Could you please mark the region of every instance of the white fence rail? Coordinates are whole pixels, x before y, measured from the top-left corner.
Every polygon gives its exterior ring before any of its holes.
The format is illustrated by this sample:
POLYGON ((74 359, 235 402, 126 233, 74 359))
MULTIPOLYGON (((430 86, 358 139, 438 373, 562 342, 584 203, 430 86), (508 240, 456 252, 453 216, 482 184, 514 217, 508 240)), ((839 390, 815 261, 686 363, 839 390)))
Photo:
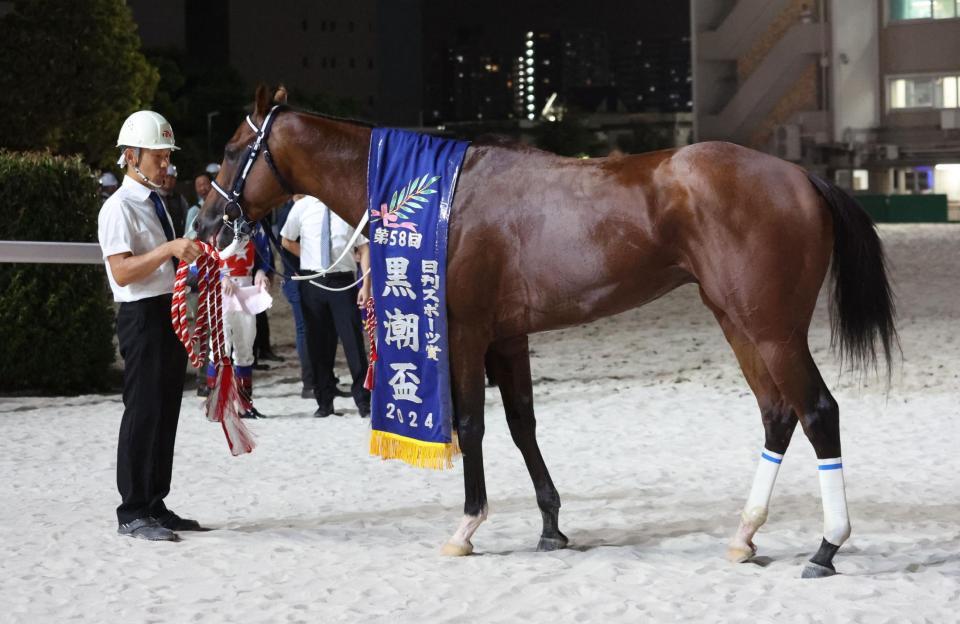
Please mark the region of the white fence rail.
POLYGON ((102 264, 103 260, 100 245, 95 243, 54 242, 12 241, 0 241, 0 263, 39 263, 62 264, 102 264))

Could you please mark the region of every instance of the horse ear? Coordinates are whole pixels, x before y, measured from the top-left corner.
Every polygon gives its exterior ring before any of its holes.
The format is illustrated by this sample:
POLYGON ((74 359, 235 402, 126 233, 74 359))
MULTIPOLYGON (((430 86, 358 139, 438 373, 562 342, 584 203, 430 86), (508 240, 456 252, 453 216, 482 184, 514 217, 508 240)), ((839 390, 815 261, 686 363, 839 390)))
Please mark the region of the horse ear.
POLYGON ((287 104, 288 94, 287 90, 283 84, 278 86, 278 87, 273 97, 273 102, 276 104, 287 104))
POLYGON ((271 106, 271 91, 265 84, 261 83, 257 87, 255 95, 254 113, 254 117, 264 118, 271 106))

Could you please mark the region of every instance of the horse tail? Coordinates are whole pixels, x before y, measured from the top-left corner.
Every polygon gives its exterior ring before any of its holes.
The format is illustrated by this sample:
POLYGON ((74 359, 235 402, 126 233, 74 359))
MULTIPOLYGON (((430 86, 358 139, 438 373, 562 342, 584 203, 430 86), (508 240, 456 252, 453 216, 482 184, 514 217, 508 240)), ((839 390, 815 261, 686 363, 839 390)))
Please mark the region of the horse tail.
POLYGON ((845 357, 862 370, 867 365, 877 366, 876 342, 878 338, 883 348, 889 381, 891 372, 892 349, 899 341, 895 325, 895 308, 892 291, 887 275, 884 250, 871 217, 861 205, 843 189, 808 172, 807 177, 823 198, 832 215, 834 234, 833 259, 831 273, 833 287, 830 299, 831 335, 831 347, 839 346, 841 363, 845 357))

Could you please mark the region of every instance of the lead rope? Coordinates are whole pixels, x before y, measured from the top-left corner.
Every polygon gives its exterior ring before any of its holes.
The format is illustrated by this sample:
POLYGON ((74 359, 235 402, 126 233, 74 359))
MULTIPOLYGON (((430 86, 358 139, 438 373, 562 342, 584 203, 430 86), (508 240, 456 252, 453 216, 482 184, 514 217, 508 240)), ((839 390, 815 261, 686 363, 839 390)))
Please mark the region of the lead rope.
POLYGON ((226 348, 223 329, 222 302, 222 291, 218 280, 220 256, 216 249, 202 241, 197 241, 203 252, 197 260, 199 297, 195 327, 192 332, 187 316, 186 283, 189 265, 181 260, 177 270, 171 309, 171 320, 174 331, 184 346, 191 364, 196 368, 204 366, 210 355, 216 369, 216 381, 205 402, 204 408, 208 420, 221 423, 231 454, 235 456, 251 452, 255 447, 254 437, 239 416, 252 407, 249 398, 240 393, 235 380, 232 363, 226 348))

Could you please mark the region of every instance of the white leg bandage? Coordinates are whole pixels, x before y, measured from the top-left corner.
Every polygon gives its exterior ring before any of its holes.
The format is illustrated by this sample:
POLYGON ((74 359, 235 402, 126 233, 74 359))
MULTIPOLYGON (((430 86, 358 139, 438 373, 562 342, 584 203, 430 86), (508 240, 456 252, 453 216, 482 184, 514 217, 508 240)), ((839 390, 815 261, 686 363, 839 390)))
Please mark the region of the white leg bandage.
POLYGON ((824 527, 823 536, 827 541, 836 546, 842 545, 850 535, 851 530, 846 502, 842 463, 842 458, 818 459, 818 471, 824 518, 824 527))
POLYGON ((766 521, 769 504, 776 478, 784 455, 767 450, 764 447, 758 462, 757 470, 751 491, 744 509, 744 520, 758 528, 766 521))
POLYGON ((752 541, 754 535, 767 519, 768 508, 773 489, 783 455, 768 450, 764 448, 761 453, 752 487, 747 501, 744 507, 737 532, 730 542, 728 556, 732 561, 744 561, 748 559, 754 554, 756 549, 752 541))

